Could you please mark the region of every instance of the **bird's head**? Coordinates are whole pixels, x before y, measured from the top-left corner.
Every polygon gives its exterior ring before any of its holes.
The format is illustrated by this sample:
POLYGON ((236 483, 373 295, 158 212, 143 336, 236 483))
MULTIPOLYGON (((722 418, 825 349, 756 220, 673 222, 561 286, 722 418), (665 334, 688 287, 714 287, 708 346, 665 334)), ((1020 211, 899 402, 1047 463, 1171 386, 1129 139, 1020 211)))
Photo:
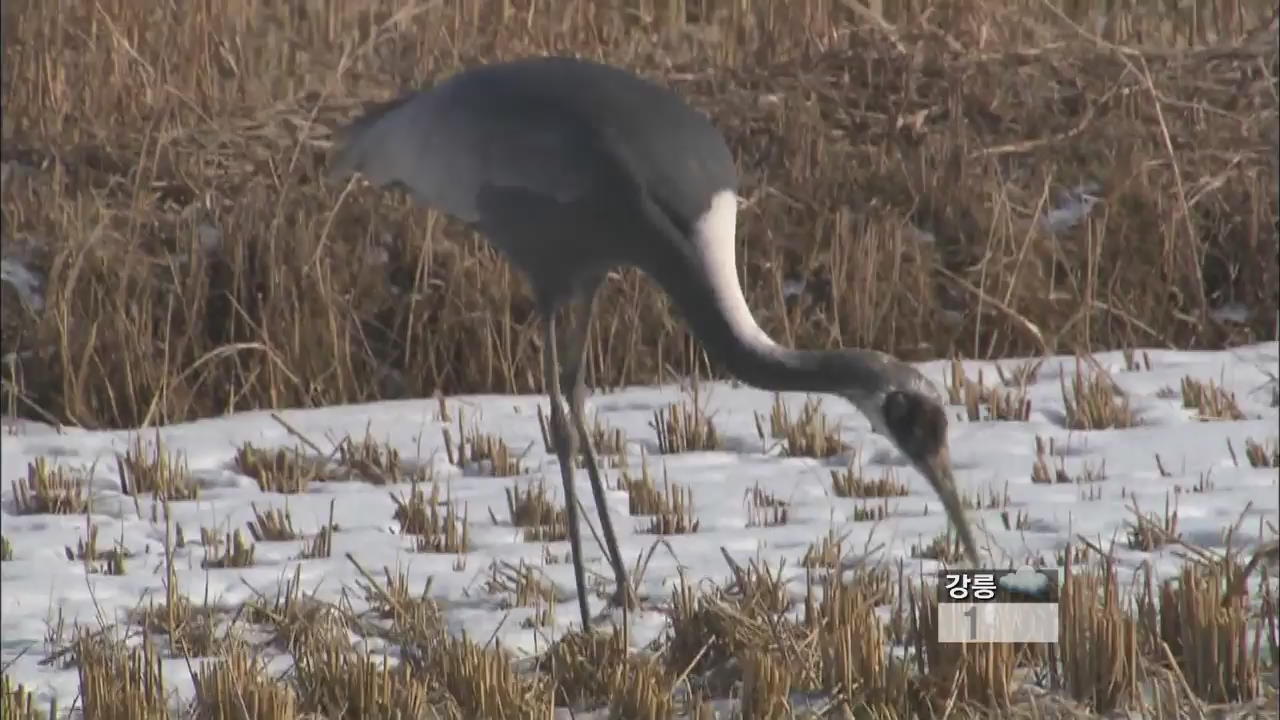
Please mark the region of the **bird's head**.
POLYGON ((926 479, 937 494, 951 523, 957 532, 970 565, 978 565, 977 548, 956 487, 950 459, 947 435, 948 420, 940 396, 932 383, 914 368, 884 353, 860 350, 842 352, 842 362, 857 365, 857 371, 848 376, 860 378, 859 386, 840 393, 860 410, 869 420, 875 432, 888 438, 926 479))

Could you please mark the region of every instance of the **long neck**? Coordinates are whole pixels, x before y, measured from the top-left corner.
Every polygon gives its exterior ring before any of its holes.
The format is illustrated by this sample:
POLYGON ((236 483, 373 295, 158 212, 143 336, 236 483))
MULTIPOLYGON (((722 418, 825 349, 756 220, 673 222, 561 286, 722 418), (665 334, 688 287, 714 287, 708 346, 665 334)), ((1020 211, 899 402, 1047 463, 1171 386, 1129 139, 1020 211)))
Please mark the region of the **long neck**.
POLYGON ((674 300, 678 310, 707 354, 735 377, 751 386, 770 391, 832 392, 848 389, 821 371, 821 351, 799 350, 776 344, 756 323, 748 309, 735 280, 736 295, 727 298, 720 292, 723 288, 698 280, 695 272, 683 283, 661 283, 674 300))
POLYGON ((670 240, 649 274, 670 296, 709 356, 726 367, 734 376, 755 387, 775 391, 833 392, 855 390, 857 385, 870 382, 871 378, 836 378, 823 368, 826 352, 793 349, 778 345, 759 326, 748 308, 736 271, 734 240, 736 221, 736 196, 726 191, 714 196, 709 209, 696 223, 690 237, 675 236, 668 223, 664 229, 670 240))

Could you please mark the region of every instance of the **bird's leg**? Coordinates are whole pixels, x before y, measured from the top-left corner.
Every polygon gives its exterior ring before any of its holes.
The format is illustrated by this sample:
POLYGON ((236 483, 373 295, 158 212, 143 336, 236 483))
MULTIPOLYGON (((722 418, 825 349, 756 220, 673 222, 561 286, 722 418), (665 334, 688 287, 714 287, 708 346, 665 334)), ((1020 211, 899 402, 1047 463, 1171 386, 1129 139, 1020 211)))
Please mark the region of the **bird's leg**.
POLYGON ((559 461, 565 497, 565 508, 578 601, 584 633, 590 629, 590 614, 582 553, 580 530, 578 522, 576 493, 574 485, 574 472, 571 429, 565 416, 563 397, 560 385, 560 372, 557 349, 555 321, 555 311, 545 313, 546 333, 543 352, 544 382, 550 402, 550 430, 559 461))
POLYGON ((636 605, 610 515, 597 459, 585 421, 584 405, 586 392, 585 379, 585 359, 590 320, 594 304, 596 285, 591 285, 580 294, 581 305, 573 326, 566 335, 564 383, 569 387, 570 411, 573 417, 576 443, 572 443, 575 450, 580 446, 591 486, 610 563, 614 572, 616 584, 613 604, 623 607, 625 624, 625 610, 636 605))

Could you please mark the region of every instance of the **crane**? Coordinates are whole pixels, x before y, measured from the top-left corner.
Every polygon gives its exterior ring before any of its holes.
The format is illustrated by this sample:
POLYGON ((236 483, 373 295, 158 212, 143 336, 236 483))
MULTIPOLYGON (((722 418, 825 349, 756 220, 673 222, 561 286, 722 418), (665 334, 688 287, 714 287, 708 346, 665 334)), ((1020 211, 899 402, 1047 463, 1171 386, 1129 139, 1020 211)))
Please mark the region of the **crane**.
POLYGON ((617 588, 611 601, 625 610, 632 597, 584 416, 586 340, 596 294, 607 273, 619 267, 636 267, 669 295, 707 354, 745 383, 765 390, 831 393, 846 398, 913 464, 937 493, 971 563, 977 565, 976 546, 954 485, 947 440, 947 418, 937 389, 916 369, 885 353, 868 349, 808 350, 779 346, 753 319, 737 277, 735 255, 738 175, 724 135, 673 91, 612 65, 567 57, 533 57, 478 66, 454 74, 430 88, 375 105, 344 129, 328 177, 342 181, 357 173, 377 187, 401 187, 418 203, 456 217, 484 236, 528 281, 544 327, 543 382, 550 401, 550 432, 561 472, 578 602, 584 631, 591 626, 572 462, 581 451, 617 588), (557 326, 557 313, 566 315, 567 328, 557 326))

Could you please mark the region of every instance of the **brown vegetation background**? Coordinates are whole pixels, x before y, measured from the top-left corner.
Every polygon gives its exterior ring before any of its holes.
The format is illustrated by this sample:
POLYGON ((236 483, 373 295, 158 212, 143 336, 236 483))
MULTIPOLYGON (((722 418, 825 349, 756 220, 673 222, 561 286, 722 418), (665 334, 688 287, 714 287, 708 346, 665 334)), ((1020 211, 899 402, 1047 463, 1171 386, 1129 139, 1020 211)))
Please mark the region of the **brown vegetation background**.
MULTIPOLYGON (((1086 351, 1137 345, 1206 348, 1277 338, 1277 50, 1274 3, 1255 0, 1168 3, 1019 0, 960 1, 752 0, 479 0, 420 2, 401 0, 94 2, 12 0, 3 6, 3 252, 42 278, 43 303, 27 304, 7 282, 2 288, 5 412, 90 426, 137 426, 258 407, 308 406, 447 392, 538 392, 539 330, 525 286, 480 238, 397 194, 321 184, 331 133, 362 106, 478 62, 541 53, 571 53, 616 62, 673 87, 710 114, 729 139, 744 179, 739 273, 758 320, 780 341, 810 347, 873 346, 913 359, 1086 351), (1087 222, 1055 236, 1034 222, 1070 189, 1091 183, 1101 199, 1087 222), (1249 311, 1223 318, 1223 306, 1249 311)), ((591 351, 590 382, 606 385, 649 382, 706 365, 672 309, 644 278, 624 271, 600 299, 591 351)))

